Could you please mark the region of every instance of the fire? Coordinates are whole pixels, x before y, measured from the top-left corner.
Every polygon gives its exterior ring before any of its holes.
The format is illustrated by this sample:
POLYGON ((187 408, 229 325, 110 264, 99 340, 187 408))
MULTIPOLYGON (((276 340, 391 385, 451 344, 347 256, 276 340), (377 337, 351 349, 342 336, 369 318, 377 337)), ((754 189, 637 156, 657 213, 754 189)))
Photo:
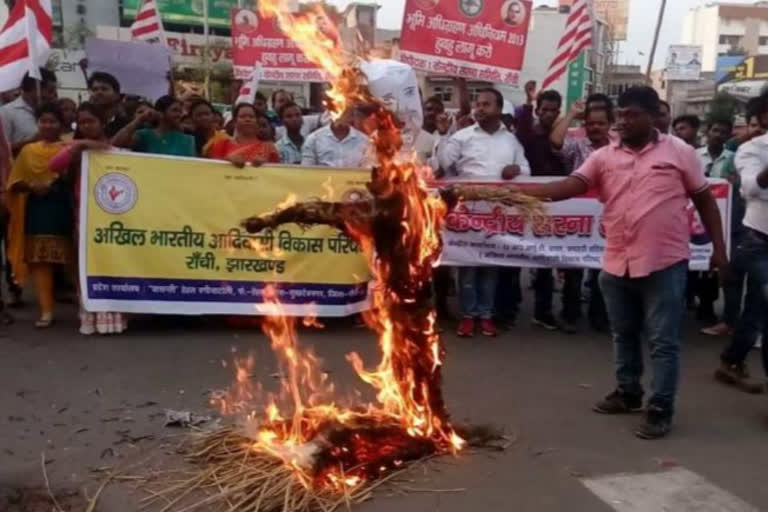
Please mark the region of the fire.
MULTIPOLYGON (((266 318, 263 327, 281 364, 281 390, 271 396, 264 412, 252 414, 254 449, 274 454, 295 470, 304 484, 341 491, 356 487, 411 460, 437 452, 457 452, 466 444, 453 428, 442 396, 441 369, 445 352, 436 328, 436 315, 431 305, 432 270, 443 246, 439 234, 447 210, 443 200, 428 193, 421 168, 411 162, 400 163, 398 153, 403 144, 397 120, 367 89, 364 76, 350 65, 352 60, 342 50, 337 32, 328 28, 328 16, 318 7, 297 16, 286 11, 280 0, 259 0, 259 10, 263 17, 275 18, 306 56, 327 72, 332 87, 327 94, 334 119, 341 119, 350 108, 359 104, 373 106, 375 131, 370 135, 379 161, 368 189, 374 197, 374 219, 368 224, 350 220, 345 223, 347 233, 360 243, 369 258, 375 281, 372 291, 372 308, 365 316, 367 324, 378 333, 382 360, 372 369, 367 369, 360 355, 353 353, 347 357, 361 379, 377 391, 376 402, 362 407, 344 408, 334 402, 333 388, 314 353, 299 346, 295 320, 281 315, 266 318)), ((232 412, 256 394, 250 380, 252 361, 237 365, 237 390, 218 400, 224 412, 232 412)), ((280 308, 275 288, 265 289, 264 300, 280 308)), ((293 207, 297 200, 291 196, 281 208, 293 207)), ((324 188, 332 196, 329 183, 324 188)))

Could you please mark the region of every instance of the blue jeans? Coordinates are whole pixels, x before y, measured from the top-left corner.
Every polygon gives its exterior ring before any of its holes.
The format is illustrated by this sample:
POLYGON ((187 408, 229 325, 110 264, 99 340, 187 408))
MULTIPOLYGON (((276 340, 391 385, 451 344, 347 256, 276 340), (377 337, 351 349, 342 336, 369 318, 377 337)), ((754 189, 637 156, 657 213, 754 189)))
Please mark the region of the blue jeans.
POLYGON ((599 279, 600 271, 595 269, 590 269, 588 273, 587 285, 590 289, 590 298, 588 308, 588 317, 593 327, 601 327, 609 324, 608 320, 605 302, 602 292, 599 285, 599 279))
POLYGON ((688 261, 683 261, 643 278, 618 277, 602 271, 599 280, 606 304, 615 346, 616 377, 619 392, 642 397, 643 353, 641 340, 646 339, 649 345, 653 375, 653 392, 648 405, 658 408, 671 417, 674 411, 674 403, 678 388, 680 375, 680 358, 684 320, 688 261))
POLYGON ((460 291, 459 302, 460 315, 466 318, 492 319, 494 314, 495 299, 498 279, 498 267, 460 267, 458 273, 460 291))
POLYGON ((734 252, 732 265, 735 273, 747 273, 747 293, 744 309, 731 342, 721 356, 722 361, 728 364, 740 364, 745 361, 749 352, 753 347, 759 334, 763 332, 763 347, 762 351, 763 365, 768 375, 768 235, 764 235, 752 230, 747 230, 734 252))

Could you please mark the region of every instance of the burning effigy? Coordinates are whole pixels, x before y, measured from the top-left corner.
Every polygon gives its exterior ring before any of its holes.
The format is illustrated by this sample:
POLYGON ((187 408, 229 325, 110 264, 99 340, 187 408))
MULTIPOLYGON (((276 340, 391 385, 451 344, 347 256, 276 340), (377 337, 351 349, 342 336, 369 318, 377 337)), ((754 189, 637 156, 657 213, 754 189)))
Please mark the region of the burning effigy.
MULTIPOLYGON (((337 39, 316 28, 324 13, 319 10, 296 16, 283 10, 278 0, 260 0, 261 15, 276 18, 284 30, 314 63, 326 70, 331 84, 328 106, 333 116, 339 116, 358 105, 365 105, 374 127, 371 137, 376 163, 367 186, 370 196, 343 203, 318 201, 288 205, 277 211, 243 220, 243 226, 253 234, 291 223, 301 226, 328 225, 345 233, 362 247, 372 269, 371 310, 364 315, 367 324, 378 336, 381 360, 371 369, 354 352, 347 357, 360 379, 375 390, 376 401, 343 408, 334 401, 332 386, 314 354, 300 345, 294 318, 276 316, 264 319, 263 328, 280 363, 283 383, 280 400, 273 400, 257 412, 247 412, 246 425, 238 429, 227 429, 198 436, 190 450, 190 459, 202 468, 199 474, 166 494, 166 510, 172 510, 189 493, 202 487, 212 491, 208 498, 179 510, 209 509, 271 511, 329 511, 370 499, 373 490, 409 464, 437 454, 454 454, 476 442, 486 442, 475 433, 454 427, 443 396, 441 369, 446 352, 436 327, 436 315, 432 302, 432 275, 443 248, 440 233, 447 211, 461 200, 490 200, 517 207, 530 214, 540 212, 540 203, 512 189, 457 187, 438 192, 427 187, 427 174, 413 159, 403 158, 403 122, 382 99, 372 94, 362 67, 339 50, 337 39)), ((249 363, 243 360, 238 366, 238 385, 215 399, 225 412, 241 413, 252 404, 249 363)), ((267 291, 264 298, 277 304, 277 294, 267 291)))

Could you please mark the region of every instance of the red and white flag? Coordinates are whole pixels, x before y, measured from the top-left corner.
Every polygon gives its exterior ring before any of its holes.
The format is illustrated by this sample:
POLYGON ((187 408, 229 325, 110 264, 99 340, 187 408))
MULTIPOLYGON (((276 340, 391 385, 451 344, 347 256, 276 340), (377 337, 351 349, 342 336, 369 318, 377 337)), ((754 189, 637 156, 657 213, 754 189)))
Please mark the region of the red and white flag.
POLYGON ((239 91, 238 97, 234 104, 236 106, 241 103, 247 103, 251 104, 255 101, 255 97, 258 90, 260 79, 262 72, 262 67, 260 63, 256 63, 249 79, 244 81, 239 91))
POLYGON ((138 11, 134 22, 131 27, 131 31, 132 39, 146 42, 152 44, 161 44, 167 46, 167 42, 158 6, 156 0, 144 0, 141 7, 138 11))
POLYGON ((565 32, 559 42, 556 54, 550 65, 547 75, 542 84, 541 89, 546 90, 565 74, 570 63, 579 57, 582 52, 592 47, 594 23, 591 6, 589 0, 575 0, 573 4, 565 26, 565 32))
POLYGON ((24 75, 28 72, 33 78, 41 79, 39 68, 45 66, 50 54, 53 29, 51 0, 18 0, 10 13, 7 21, 0 32, 0 92, 11 90, 19 87, 24 75))

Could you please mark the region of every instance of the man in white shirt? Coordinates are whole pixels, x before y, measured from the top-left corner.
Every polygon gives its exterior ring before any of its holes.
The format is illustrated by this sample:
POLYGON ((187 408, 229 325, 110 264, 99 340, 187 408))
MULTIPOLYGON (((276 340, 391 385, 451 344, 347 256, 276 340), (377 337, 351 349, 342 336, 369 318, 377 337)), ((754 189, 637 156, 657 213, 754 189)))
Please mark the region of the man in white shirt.
MULTIPOLYGON (((754 280, 756 288, 762 293, 756 293, 754 299, 761 302, 755 308, 751 303, 746 305, 731 342, 721 356, 723 366, 715 373, 718 379, 745 389, 748 374, 745 368, 745 361, 755 342, 755 333, 762 329, 763 343, 762 354, 765 371, 768 375, 768 322, 765 315, 768 310, 768 135, 763 135, 743 144, 738 151, 735 158, 735 166, 741 177, 741 191, 746 203, 746 212, 743 222, 745 231, 734 252, 733 264, 737 272, 741 269, 745 270, 750 280, 754 280)), ((768 92, 759 97, 760 124, 768 129, 768 92)), ((756 387, 756 391, 765 391, 765 385, 756 387)))
MULTIPOLYGON (((474 117, 477 124, 461 130, 440 146, 438 153, 439 164, 448 178, 454 181, 497 181, 501 179, 513 179, 520 175, 530 175, 530 168, 523 149, 515 135, 511 133, 501 121, 504 100, 502 94, 491 88, 479 90, 474 117)), ((481 332, 487 336, 494 336, 498 333, 493 321, 498 273, 498 267, 461 267, 459 271, 460 307, 462 318, 458 332, 459 336, 470 337, 474 335, 476 318, 480 320, 481 332)))
POLYGON ((369 158, 368 152, 369 144, 369 139, 361 132, 350 126, 349 115, 345 113, 343 117, 317 130, 307 137, 302 148, 302 166, 324 166, 340 168, 359 168, 367 165, 369 158))
MULTIPOLYGON (((707 144, 697 149, 696 152, 705 174, 709 178, 725 178, 724 172, 733 155, 731 151, 725 148, 725 144, 731 137, 733 125, 729 119, 709 121, 707 125, 707 144)), ((719 297, 720 281, 716 272, 702 272, 692 275, 692 285, 699 299, 697 316, 709 329, 718 326, 718 319, 715 313, 714 306, 719 297)))
POLYGON ((14 156, 20 152, 24 145, 35 140, 38 130, 35 110, 42 104, 54 102, 57 98, 57 86, 56 75, 51 71, 41 68, 40 96, 38 98, 38 81, 27 74, 23 78, 21 86, 22 93, 16 100, 0 108, 0 118, 5 136, 14 156))

